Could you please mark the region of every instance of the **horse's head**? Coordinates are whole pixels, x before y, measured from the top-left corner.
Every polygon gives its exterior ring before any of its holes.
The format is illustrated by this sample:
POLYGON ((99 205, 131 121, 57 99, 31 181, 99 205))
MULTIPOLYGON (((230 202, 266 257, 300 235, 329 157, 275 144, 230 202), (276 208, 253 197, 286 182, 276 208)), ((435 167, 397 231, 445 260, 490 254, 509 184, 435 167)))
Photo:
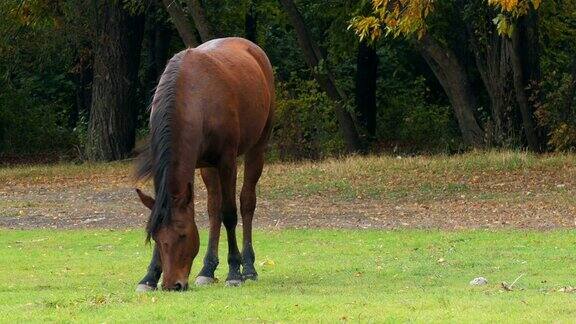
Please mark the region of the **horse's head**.
MULTIPOLYGON (((149 229, 149 233, 154 240, 159 251, 163 275, 162 288, 166 290, 186 290, 188 287, 188 278, 193 260, 198 253, 199 247, 199 237, 197 228, 194 219, 194 207, 192 199, 192 189, 189 185, 185 197, 172 197, 170 202, 171 206, 171 215, 162 215, 162 219, 168 219, 149 229)), ((138 196, 144 205, 153 211, 156 203, 154 199, 137 189, 138 196)))

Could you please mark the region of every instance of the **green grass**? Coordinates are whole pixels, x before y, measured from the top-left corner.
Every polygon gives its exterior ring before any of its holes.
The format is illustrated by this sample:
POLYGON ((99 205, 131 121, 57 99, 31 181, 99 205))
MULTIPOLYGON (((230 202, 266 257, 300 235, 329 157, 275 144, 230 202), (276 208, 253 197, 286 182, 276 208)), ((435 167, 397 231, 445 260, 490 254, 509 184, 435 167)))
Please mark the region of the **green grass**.
MULTIPOLYGON (((23 231, 0 230, 0 320, 4 322, 56 321, 60 322, 77 321, 87 322, 216 321, 220 322, 241 321, 314 321, 333 322, 344 320, 364 322, 573 322, 576 317, 576 295, 557 291, 564 286, 576 286, 576 235, 569 231, 534 232, 526 231, 465 231, 461 232, 417 231, 287 230, 255 233, 255 243, 260 281, 237 288, 224 287, 222 283, 206 288, 194 288, 185 293, 157 292, 137 295, 133 290, 149 259, 150 247, 144 246, 142 230, 118 231, 53 231, 45 230, 23 231), (473 287, 467 283, 476 276, 486 276, 490 282, 487 286, 473 287), (503 291, 499 285, 503 281, 510 283, 523 274, 511 291, 503 291)), ((217 275, 222 280, 226 271, 225 242, 221 242, 221 265, 217 275)), ((193 274, 198 271, 199 261, 193 265, 193 274)), ((202 244, 207 241, 202 232, 202 244)))

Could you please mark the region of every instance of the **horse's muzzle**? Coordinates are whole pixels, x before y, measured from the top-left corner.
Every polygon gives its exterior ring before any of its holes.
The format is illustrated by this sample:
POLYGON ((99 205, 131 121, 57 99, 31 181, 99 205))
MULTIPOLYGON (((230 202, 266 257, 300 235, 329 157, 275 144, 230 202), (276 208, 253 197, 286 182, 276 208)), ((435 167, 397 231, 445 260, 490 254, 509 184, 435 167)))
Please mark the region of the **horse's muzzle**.
POLYGON ((164 288, 165 290, 170 291, 184 291, 188 290, 189 286, 187 282, 185 283, 180 282, 176 282, 173 287, 168 287, 164 288))

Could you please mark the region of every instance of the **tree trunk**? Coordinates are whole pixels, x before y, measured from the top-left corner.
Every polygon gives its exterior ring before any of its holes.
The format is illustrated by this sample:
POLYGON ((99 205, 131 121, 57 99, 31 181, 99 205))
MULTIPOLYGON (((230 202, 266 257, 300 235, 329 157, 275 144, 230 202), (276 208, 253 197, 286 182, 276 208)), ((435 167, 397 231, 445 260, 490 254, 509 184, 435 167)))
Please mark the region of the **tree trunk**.
POLYGON ((148 96, 151 94, 157 84, 158 68, 156 64, 156 50, 155 52, 157 37, 156 39, 157 29, 162 25, 157 21, 157 17, 153 14, 156 10, 155 6, 156 2, 153 2, 151 8, 148 10, 146 18, 146 24, 143 47, 142 51, 147 54, 143 55, 145 61, 143 65, 144 69, 143 85, 144 91, 144 95, 147 96, 146 100, 149 100, 148 96))
POLYGON ((153 0, 146 17, 146 30, 145 35, 147 48, 143 49, 148 53, 144 56, 147 60, 144 65, 146 69, 145 72, 145 96, 151 95, 156 86, 168 60, 170 42, 172 37, 172 28, 166 23, 161 22, 164 18, 163 14, 158 15, 158 10, 162 5, 157 0, 153 0))
POLYGON ((89 117, 88 114, 91 104, 91 85, 93 78, 93 56, 90 48, 84 47, 79 50, 77 62, 76 93, 76 105, 69 118, 69 125, 72 129, 77 126, 81 116, 85 116, 89 117))
MULTIPOLYGON (((161 12, 163 5, 159 0, 153 0, 147 11, 146 18, 145 40, 142 49, 146 54, 142 56, 146 61, 143 65, 143 72, 141 80, 143 90, 141 96, 143 96, 146 104, 141 106, 137 116, 141 116, 145 115, 146 106, 151 102, 153 93, 159 81, 161 75, 167 62, 169 53, 169 47, 173 34, 173 30, 167 21, 165 24, 165 13, 161 12)), ((144 118, 144 122, 148 123, 146 118, 144 118)))
POLYGON ((543 150, 542 134, 540 134, 534 118, 534 114, 535 110, 534 105, 536 98, 531 98, 530 93, 534 94, 537 93, 537 89, 528 89, 531 87, 536 87, 539 83, 540 74, 539 67, 538 54, 534 53, 536 51, 533 47, 537 41, 529 21, 530 17, 521 17, 516 29, 513 33, 511 39, 507 41, 509 45, 509 50, 513 75, 513 82, 516 99, 522 118, 522 123, 524 132, 529 149, 538 153, 543 150))
POLYGON ((490 101, 491 123, 486 124, 486 138, 487 144, 493 144, 502 145, 510 141, 509 135, 514 133, 509 128, 514 126, 507 114, 511 99, 509 93, 508 83, 510 70, 508 52, 505 43, 498 33, 492 19, 497 14, 497 10, 482 1, 455 0, 456 9, 462 12, 474 12, 474 15, 462 15, 462 21, 468 31, 466 40, 470 42, 470 51, 474 54, 475 62, 490 101))
POLYGON ((510 60, 506 44, 498 34, 492 21, 488 19, 489 15, 482 15, 480 19, 482 26, 478 26, 467 24, 471 46, 471 49, 474 54, 476 65, 490 100, 490 107, 493 124, 491 128, 491 133, 487 134, 487 140, 491 143, 502 145, 506 142, 510 142, 514 127, 514 118, 508 113, 510 105, 511 97, 509 93, 510 89, 508 81, 511 72, 510 65, 510 60))
POLYGON ((574 55, 572 60, 571 67, 570 81, 566 95, 565 103, 562 112, 562 117, 564 121, 567 121, 575 116, 576 114, 574 107, 573 108, 574 103, 574 99, 576 95, 576 55, 574 55))
POLYGON ((360 140, 352 117, 349 112, 345 109, 342 103, 346 101, 346 96, 338 87, 329 69, 325 68, 325 71, 319 71, 319 65, 321 61, 326 61, 319 48, 313 40, 298 9, 292 0, 279 0, 295 30, 298 42, 303 52, 306 61, 319 84, 331 99, 334 103, 335 113, 339 123, 339 129, 345 141, 348 152, 357 152, 360 148, 360 140))
POLYGON ((250 3, 248 11, 246 12, 245 19, 245 35, 246 39, 247 39, 255 43, 256 43, 257 33, 257 17, 255 0, 251 0, 250 3))
POLYGON ((170 41, 172 37, 172 30, 166 26, 162 25, 156 28, 155 39, 156 37, 154 52, 155 63, 157 74, 156 79, 158 81, 169 59, 169 55, 170 41))
POLYGON ((87 143, 87 156, 90 160, 99 161, 107 161, 125 158, 129 155, 133 148, 135 140, 135 111, 137 104, 135 93, 138 81, 138 71, 144 27, 144 15, 133 16, 125 9, 121 1, 103 1, 98 4, 97 41, 95 46, 94 71, 94 78, 92 88, 92 100, 87 143))
POLYGON ((195 35, 193 26, 189 22, 187 17, 182 8, 178 2, 174 0, 162 0, 180 36, 187 47, 194 47, 198 46, 198 42, 195 35))
POLYGON ((378 57, 375 48, 364 41, 359 44, 357 59, 357 67, 356 82, 355 101, 360 124, 365 129, 370 141, 374 140, 376 133, 376 119, 377 115, 376 94, 376 89, 378 62, 378 57))
POLYGON ((204 8, 200 0, 187 0, 188 10, 192 17, 194 21, 195 26, 198 31, 203 42, 216 38, 216 33, 207 18, 205 12, 204 8))
POLYGON ((459 61, 453 51, 448 48, 443 47, 429 35, 424 35, 418 42, 421 53, 438 79, 449 99, 454 110, 464 141, 469 145, 476 147, 480 147, 484 146, 484 132, 478 123, 474 114, 477 107, 477 100, 464 67, 459 61))

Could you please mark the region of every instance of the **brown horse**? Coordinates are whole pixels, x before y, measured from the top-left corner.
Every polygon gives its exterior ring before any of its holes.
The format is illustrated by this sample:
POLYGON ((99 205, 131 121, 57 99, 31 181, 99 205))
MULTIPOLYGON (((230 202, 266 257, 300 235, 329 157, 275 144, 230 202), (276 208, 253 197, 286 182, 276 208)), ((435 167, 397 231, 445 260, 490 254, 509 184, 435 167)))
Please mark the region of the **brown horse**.
POLYGON ((239 285, 244 279, 257 279, 254 263, 255 258, 252 243, 252 221, 256 204, 255 188, 262 172, 265 150, 271 131, 275 98, 272 66, 263 50, 249 41, 241 38, 223 38, 207 42, 196 48, 184 50, 170 60, 160 80, 151 104, 150 127, 151 135, 149 148, 141 154, 137 178, 154 177, 155 200, 137 190, 140 200, 152 211, 147 224, 148 241, 151 236, 155 242, 154 253, 146 275, 137 287, 138 292, 155 289, 161 274, 165 274, 161 286, 167 290, 183 290, 187 288, 191 265, 199 250, 199 237, 194 217, 193 186, 195 168, 201 168, 201 175, 208 191, 209 241, 203 267, 195 282, 200 285, 214 282, 214 273, 218 263, 218 245, 222 222, 227 230, 229 271, 226 281, 227 285, 239 285), (236 198, 237 158, 244 154, 244 181, 240 197, 243 226, 243 251, 240 255, 236 238, 237 213, 236 198))

